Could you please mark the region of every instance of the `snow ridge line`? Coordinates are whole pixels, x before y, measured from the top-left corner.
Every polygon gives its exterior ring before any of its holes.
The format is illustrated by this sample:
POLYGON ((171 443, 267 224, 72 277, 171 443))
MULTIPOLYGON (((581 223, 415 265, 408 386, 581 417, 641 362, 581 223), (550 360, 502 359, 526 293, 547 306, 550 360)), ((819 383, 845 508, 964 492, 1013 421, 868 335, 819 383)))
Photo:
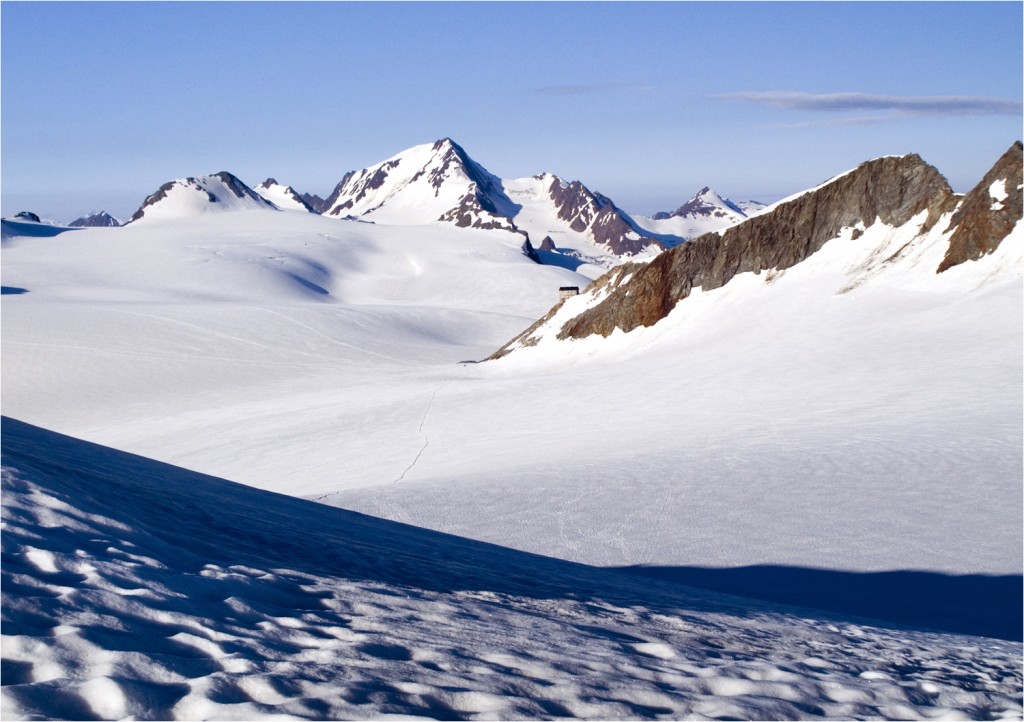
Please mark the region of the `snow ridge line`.
POLYGON ((404 480, 405 476, 413 469, 429 445, 430 442, 429 437, 423 434, 423 428, 431 409, 437 394, 446 386, 451 382, 444 383, 433 391, 419 423, 418 432, 424 436, 424 441, 422 446, 409 465, 402 471, 401 475, 391 483, 396 484, 404 480))

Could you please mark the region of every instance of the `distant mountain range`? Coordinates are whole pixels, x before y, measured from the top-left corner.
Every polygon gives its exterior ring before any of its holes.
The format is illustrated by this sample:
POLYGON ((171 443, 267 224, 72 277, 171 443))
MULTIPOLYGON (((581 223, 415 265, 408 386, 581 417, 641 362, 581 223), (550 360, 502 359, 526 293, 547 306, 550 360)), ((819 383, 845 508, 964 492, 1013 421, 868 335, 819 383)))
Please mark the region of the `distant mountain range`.
MULTIPOLYGON (((249 210, 291 210, 388 225, 451 224, 456 226, 507 231, 521 235, 525 251, 538 261, 576 267, 587 262, 610 268, 624 258, 649 257, 694 235, 739 222, 761 204, 733 202, 706 188, 673 212, 656 214, 653 218, 631 217, 609 198, 588 188, 579 180, 567 181, 549 172, 512 180, 500 179, 470 157, 464 149, 449 137, 432 143, 415 146, 370 167, 346 173, 327 199, 298 191, 271 178, 251 188, 229 171, 169 181, 149 196, 126 223, 191 217, 209 212, 249 210)), ((102 210, 72 221, 71 227, 121 226, 120 222, 102 210)))
MULTIPOLYGON (((660 258, 655 268, 719 243, 718 238, 748 238, 748 233, 770 233, 771 241, 741 241, 767 246, 747 248, 738 260, 733 249, 727 264, 718 263, 714 283, 724 283, 735 269, 764 269, 786 245, 777 240, 780 234, 806 246, 798 252, 791 248, 780 256, 783 263, 795 263, 821 245, 837 229, 816 217, 812 241, 805 238, 804 220, 779 219, 794 201, 768 207, 756 201, 734 201, 706 186, 676 209, 648 216, 630 216, 607 197, 588 188, 579 180, 567 181, 549 172, 508 181, 492 174, 449 137, 432 143, 415 146, 372 166, 345 174, 327 199, 297 191, 271 177, 252 188, 228 171, 170 181, 148 196, 127 223, 174 220, 212 212, 243 211, 318 213, 327 217, 396 226, 440 224, 513 233, 521 236, 524 253, 537 262, 577 269, 586 263, 597 269, 590 277, 627 260, 647 260, 670 248, 673 254, 660 258)), ((989 250, 1004 227, 994 230, 992 218, 1003 217, 975 199, 974 191, 963 199, 951 228, 962 228, 950 242, 965 257, 989 250)), ((68 227, 110 227, 122 224, 102 210, 71 222, 68 227)), ((847 220, 848 210, 864 204, 864 198, 849 196, 835 201, 828 211, 847 220)), ((23 212, 5 223, 5 235, 16 225, 26 234, 25 225, 42 223, 34 213, 23 212)), ((892 162, 880 159, 851 172, 854 178, 892 162)), ((821 196, 822 188, 800 195, 803 204, 821 196)), ((49 223, 35 235, 59 233, 61 227, 49 223)), ((866 211, 853 220, 867 226, 875 219, 866 211)), ((942 178, 942 198, 957 198, 942 178)), ((904 164, 926 167, 917 156, 907 156, 904 164)), ((870 204, 893 202, 893 198, 880 197, 870 204)), ((949 265, 960 257, 951 250, 949 265)), ((678 298, 683 291, 677 288, 669 294, 678 298)), ((663 298, 661 305, 667 308, 673 304, 663 298)))

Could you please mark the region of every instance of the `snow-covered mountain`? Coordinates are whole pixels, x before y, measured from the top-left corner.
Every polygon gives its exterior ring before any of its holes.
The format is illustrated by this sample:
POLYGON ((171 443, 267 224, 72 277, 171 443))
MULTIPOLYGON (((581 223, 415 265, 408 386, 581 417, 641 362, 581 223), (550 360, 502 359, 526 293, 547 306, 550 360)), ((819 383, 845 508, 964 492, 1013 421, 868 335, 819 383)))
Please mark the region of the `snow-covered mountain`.
POLYGON ((754 201, 736 202, 724 197, 709 187, 705 187, 674 211, 657 213, 650 217, 638 217, 636 221, 654 233, 669 234, 685 238, 691 238, 739 223, 764 208, 765 204, 754 201))
POLYGON ((460 146, 446 138, 433 143, 416 146, 366 169, 347 173, 327 200, 328 208, 324 215, 335 217, 352 216, 385 224, 418 225, 444 220, 463 227, 515 229, 509 219, 517 211, 504 193, 500 180, 470 158, 460 146))
POLYGON ((814 189, 775 204, 750 219, 716 232, 702 235, 661 255, 647 265, 627 264, 614 269, 589 287, 586 293, 552 309, 547 316, 496 353, 498 358, 513 350, 536 345, 540 340, 576 339, 651 326, 665 318, 696 288, 706 293, 724 286, 739 274, 767 272, 768 281, 811 258, 825 246, 836 252, 835 264, 845 280, 835 291, 845 294, 878 275, 910 268, 923 275, 922 282, 959 264, 992 253, 1014 231, 1006 256, 991 273, 1018 275, 1024 232, 1021 228, 1021 146, 1018 142, 1005 153, 976 188, 963 197, 955 196, 939 172, 916 155, 882 158, 866 163, 814 189))
POLYGON ((167 182, 147 198, 126 224, 132 224, 142 220, 158 220, 191 218, 208 213, 248 210, 278 210, 276 205, 262 197, 231 173, 221 171, 212 175, 185 178, 167 182))
POLYGON ((290 186, 280 184, 273 178, 269 178, 253 188, 256 193, 279 208, 285 210, 294 210, 314 213, 317 212, 307 201, 290 186))
POLYGON ((607 198, 592 192, 576 180, 569 183, 549 173, 525 179, 503 180, 488 172, 451 139, 445 139, 411 148, 369 168, 348 173, 337 186, 328 201, 327 216, 338 217, 350 216, 385 224, 412 225, 442 221, 465 227, 522 231, 537 248, 545 237, 552 237, 553 245, 585 259, 599 255, 631 256, 661 249, 663 242, 641 228, 607 198))
MULTIPOLYGON (((3 219, 3 434, 3 718, 469 718, 1020 718, 1021 705, 1022 450, 1024 446, 1020 145, 1016 146, 970 194, 956 197, 936 171, 914 157, 875 160, 720 233, 708 234, 593 283, 566 265, 538 265, 522 254, 523 234, 436 221, 398 226, 294 212, 187 213, 172 220, 35 236, 42 224, 3 219), (546 313, 564 285, 585 287, 543 325, 538 342, 492 362, 476 363, 546 313), (557 336, 605 298, 612 302, 576 338, 557 336)), ((551 178, 501 185, 519 230, 552 218, 551 178)), ((541 254, 589 241, 556 215, 558 236, 530 235, 541 254)))
POLYGON ((100 211, 87 214, 87 215, 76 219, 67 225, 70 227, 116 227, 121 225, 120 221, 110 215, 105 211, 100 211))

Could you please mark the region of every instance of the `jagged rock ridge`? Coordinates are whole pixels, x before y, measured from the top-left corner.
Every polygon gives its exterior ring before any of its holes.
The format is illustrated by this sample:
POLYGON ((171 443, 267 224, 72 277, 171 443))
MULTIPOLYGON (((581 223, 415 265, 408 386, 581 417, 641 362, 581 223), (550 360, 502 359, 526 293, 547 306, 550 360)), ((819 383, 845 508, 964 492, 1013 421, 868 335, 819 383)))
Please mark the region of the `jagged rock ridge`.
MULTIPOLYGON (((940 173, 915 154, 873 160, 806 193, 780 203, 761 214, 721 232, 706 234, 659 255, 648 264, 630 263, 615 268, 593 284, 588 293, 604 299, 563 324, 556 334, 559 339, 581 338, 595 334, 607 336, 616 328, 627 332, 639 326, 650 326, 663 318, 697 286, 705 290, 718 289, 739 273, 783 270, 802 262, 845 229, 863 228, 878 222, 898 228, 925 211, 926 215, 920 233, 928 232, 945 214, 952 213, 950 251, 937 272, 995 249, 1021 217, 1021 148, 1018 142, 1005 154, 977 188, 963 198, 956 196, 940 173)), ((496 352, 491 358, 499 358, 515 347, 536 343, 535 332, 553 317, 559 304, 546 316, 496 352)))
POLYGON ((302 193, 298 195, 314 212, 321 214, 328 209, 327 200, 320 197, 319 195, 307 193, 302 193))
POLYGON ((578 232, 590 232, 596 245, 605 247, 614 254, 629 256, 638 254, 652 247, 664 248, 665 244, 642 229, 607 197, 591 191, 579 181, 566 183, 556 176, 552 176, 548 191, 557 211, 557 217, 568 224, 571 229, 578 232))
POLYGON ((954 229, 946 256, 938 269, 938 273, 968 260, 976 260, 994 251, 1024 215, 1024 196, 1022 190, 1022 145, 1019 140, 1002 156, 977 186, 967 194, 951 220, 950 227, 954 229))

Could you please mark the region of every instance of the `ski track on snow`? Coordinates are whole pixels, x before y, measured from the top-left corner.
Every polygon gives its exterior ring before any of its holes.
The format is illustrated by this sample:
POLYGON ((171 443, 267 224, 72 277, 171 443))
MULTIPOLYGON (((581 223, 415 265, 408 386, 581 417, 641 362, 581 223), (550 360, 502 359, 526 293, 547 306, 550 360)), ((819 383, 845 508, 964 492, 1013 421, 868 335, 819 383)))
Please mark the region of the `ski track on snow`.
POLYGON ((430 444, 429 436, 423 433, 423 429, 434 402, 437 395, 449 382, 445 382, 433 391, 429 399, 418 426, 417 433, 424 437, 423 444, 411 462, 391 484, 396 484, 402 482, 406 476, 416 465, 430 444))

